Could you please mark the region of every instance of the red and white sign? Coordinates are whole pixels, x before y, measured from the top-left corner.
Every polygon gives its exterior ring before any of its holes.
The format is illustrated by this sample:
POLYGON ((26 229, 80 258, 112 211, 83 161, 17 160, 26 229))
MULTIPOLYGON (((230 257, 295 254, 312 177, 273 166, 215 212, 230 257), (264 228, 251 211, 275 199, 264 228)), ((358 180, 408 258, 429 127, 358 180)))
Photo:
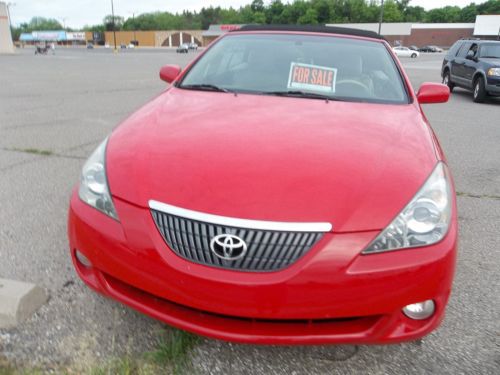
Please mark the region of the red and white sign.
POLYGON ((291 65, 288 84, 288 89, 295 90, 304 90, 328 93, 335 93, 335 89, 337 70, 338 69, 307 64, 292 62, 291 65))
POLYGON ((241 27, 241 25, 221 25, 220 28, 223 31, 228 31, 239 30, 241 27))

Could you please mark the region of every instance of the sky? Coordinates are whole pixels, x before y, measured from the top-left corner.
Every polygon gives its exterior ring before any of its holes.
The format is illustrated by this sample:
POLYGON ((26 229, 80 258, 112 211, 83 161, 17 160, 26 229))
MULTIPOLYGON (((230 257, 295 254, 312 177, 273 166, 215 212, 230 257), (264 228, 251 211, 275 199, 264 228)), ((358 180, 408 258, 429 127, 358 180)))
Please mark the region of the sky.
MULTIPOLYGON (((87 24, 99 24, 106 15, 111 14, 111 0, 27 0, 6 0, 6 2, 13 3, 10 7, 11 18, 14 25, 28 21, 34 16, 40 16, 48 18, 56 18, 62 24, 74 28, 79 28, 87 24)), ((134 0, 114 0, 115 14, 128 18, 134 14, 157 11, 168 11, 174 13, 184 10, 199 10, 203 7, 214 6, 228 7, 230 6, 237 7, 251 3, 251 0, 144 0, 140 1, 134 0)), ((410 5, 424 7, 426 10, 449 5, 457 5, 461 7, 469 4, 472 0, 411 0, 410 5)), ((474 0, 477 3, 482 3, 483 0, 474 0)))

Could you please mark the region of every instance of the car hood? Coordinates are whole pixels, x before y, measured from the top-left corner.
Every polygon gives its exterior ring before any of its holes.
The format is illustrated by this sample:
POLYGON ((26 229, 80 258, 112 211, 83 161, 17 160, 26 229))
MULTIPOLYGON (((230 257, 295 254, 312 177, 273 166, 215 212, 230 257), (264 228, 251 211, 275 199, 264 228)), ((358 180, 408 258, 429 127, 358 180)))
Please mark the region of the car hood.
POLYGON ((489 64, 493 66, 500 67, 500 58, 480 58, 481 61, 489 64))
POLYGON ((259 220, 294 222, 330 222, 335 232, 378 230, 386 227, 415 194, 435 167, 437 159, 432 133, 416 105, 396 105, 338 102, 320 100, 194 91, 172 88, 163 93, 125 121, 110 137, 107 150, 107 170, 110 189, 114 197, 148 208, 148 201, 153 200, 196 211, 230 217, 259 220))

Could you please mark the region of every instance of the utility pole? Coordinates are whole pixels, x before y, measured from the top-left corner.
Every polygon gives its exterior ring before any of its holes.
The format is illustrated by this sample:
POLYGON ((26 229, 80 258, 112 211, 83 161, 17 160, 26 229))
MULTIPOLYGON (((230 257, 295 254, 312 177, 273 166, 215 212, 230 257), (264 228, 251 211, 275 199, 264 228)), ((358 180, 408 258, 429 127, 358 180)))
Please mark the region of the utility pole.
POLYGON ((114 47, 115 53, 117 50, 116 37, 115 22, 114 7, 113 0, 111 0, 112 14, 112 23, 113 33, 114 43, 114 47))
POLYGON ((135 43, 137 39, 136 38, 136 32, 135 17, 135 13, 133 13, 133 19, 134 35, 134 43, 135 43))
POLYGON ((381 8, 379 22, 378 33, 380 36, 381 32, 381 29, 383 21, 384 9, 384 0, 382 0, 381 3, 381 8))

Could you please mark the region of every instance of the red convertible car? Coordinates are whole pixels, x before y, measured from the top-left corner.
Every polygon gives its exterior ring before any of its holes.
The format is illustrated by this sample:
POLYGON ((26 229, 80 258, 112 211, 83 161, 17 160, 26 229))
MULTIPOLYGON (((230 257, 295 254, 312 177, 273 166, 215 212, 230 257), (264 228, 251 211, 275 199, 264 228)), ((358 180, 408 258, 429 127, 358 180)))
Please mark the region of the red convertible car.
POLYGON ((416 94, 388 43, 376 33, 341 28, 248 26, 220 37, 186 68, 163 66, 159 76, 171 86, 119 125, 88 159, 71 198, 68 229, 71 254, 77 273, 91 288, 170 325, 202 335, 238 342, 273 344, 390 343, 420 338, 435 329, 442 321, 452 285, 457 247, 457 216, 453 183, 444 155, 420 105, 447 101, 450 89, 439 83, 423 83, 416 94))

